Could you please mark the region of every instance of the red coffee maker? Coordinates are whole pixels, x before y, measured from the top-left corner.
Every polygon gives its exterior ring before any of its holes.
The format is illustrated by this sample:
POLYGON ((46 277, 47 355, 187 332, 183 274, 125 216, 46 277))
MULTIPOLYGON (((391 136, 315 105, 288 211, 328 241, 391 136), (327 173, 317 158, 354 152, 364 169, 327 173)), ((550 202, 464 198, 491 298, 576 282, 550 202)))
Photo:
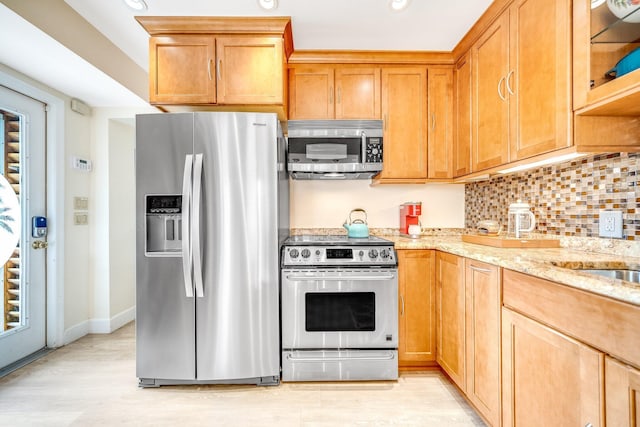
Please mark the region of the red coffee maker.
POLYGON ((421 214, 421 202, 406 202, 400 206, 400 234, 409 234, 408 229, 410 225, 419 225, 419 217, 421 214))

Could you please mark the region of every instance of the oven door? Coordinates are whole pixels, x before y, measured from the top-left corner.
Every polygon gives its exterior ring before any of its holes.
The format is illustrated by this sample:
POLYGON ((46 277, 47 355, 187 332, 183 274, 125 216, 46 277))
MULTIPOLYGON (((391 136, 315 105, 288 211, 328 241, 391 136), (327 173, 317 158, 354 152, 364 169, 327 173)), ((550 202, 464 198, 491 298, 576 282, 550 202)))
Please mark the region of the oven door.
POLYGON ((282 349, 372 349, 397 348, 398 340, 398 298, 397 269, 339 269, 329 270, 310 269, 288 270, 284 269, 282 273, 282 349))

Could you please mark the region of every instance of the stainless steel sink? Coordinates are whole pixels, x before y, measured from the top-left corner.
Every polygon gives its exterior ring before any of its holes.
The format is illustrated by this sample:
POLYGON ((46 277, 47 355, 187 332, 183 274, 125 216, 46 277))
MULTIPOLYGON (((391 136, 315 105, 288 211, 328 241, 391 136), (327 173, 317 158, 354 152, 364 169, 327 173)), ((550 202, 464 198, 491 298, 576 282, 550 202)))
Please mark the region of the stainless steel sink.
POLYGON ((636 270, 618 269, 578 269, 577 271, 601 276, 614 279, 620 279, 626 281, 640 284, 640 271, 636 270))

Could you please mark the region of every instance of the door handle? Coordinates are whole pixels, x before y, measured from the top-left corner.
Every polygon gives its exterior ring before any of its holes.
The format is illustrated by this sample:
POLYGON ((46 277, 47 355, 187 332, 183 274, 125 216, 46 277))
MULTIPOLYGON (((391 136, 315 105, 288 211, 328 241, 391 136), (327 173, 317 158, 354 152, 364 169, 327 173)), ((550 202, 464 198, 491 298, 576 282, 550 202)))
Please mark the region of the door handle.
POLYGON ((512 75, 514 75, 514 71, 516 70, 511 70, 508 74, 505 80, 506 84, 507 91, 512 95, 516 95, 515 94, 511 87, 510 82, 512 75))
POLYGON ((403 295, 400 295, 401 301, 401 314, 403 317, 405 310, 405 303, 403 295))
POLYGON ((200 213, 201 199, 203 159, 203 154, 196 154, 194 164, 194 176, 193 181, 194 185, 193 194, 193 212, 192 216, 193 220, 192 229, 193 266, 196 292, 196 297, 203 298, 203 283, 202 270, 201 247, 201 241, 200 239, 201 233, 200 213))
POLYGON ((185 160, 183 180, 182 199, 182 258, 185 295, 188 299, 193 297, 192 257, 191 250, 191 214, 192 178, 193 156, 189 154, 185 156, 185 160))
POLYGON ((42 249, 47 249, 48 247, 48 242, 39 240, 37 240, 32 242, 32 248, 37 250, 42 249))
POLYGON ((489 273, 493 272, 489 269, 486 269, 474 266, 475 265, 470 265, 471 270, 473 270, 477 272, 484 273, 489 273))
POLYGON ((498 84, 497 89, 499 97, 504 101, 506 101, 506 97, 503 95, 501 90, 502 82, 505 81, 505 77, 503 77, 499 80, 498 84))

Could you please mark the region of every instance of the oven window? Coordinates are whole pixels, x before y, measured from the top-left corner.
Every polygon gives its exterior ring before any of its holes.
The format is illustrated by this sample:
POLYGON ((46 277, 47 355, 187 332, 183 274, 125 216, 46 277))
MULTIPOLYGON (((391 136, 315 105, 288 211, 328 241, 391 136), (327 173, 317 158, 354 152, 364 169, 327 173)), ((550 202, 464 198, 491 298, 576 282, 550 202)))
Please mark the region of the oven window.
POLYGON ((337 292, 335 293, 305 293, 305 308, 306 318, 305 323, 306 331, 311 332, 360 331, 375 331, 375 292, 337 292))

